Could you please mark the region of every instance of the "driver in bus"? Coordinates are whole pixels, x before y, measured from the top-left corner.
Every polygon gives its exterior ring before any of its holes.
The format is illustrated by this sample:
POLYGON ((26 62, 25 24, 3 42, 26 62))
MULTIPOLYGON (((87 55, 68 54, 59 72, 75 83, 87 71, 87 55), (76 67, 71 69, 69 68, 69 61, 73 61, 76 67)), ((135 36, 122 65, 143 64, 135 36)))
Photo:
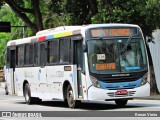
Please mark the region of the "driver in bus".
POLYGON ((129 45, 125 51, 122 53, 122 57, 121 58, 122 59, 121 62, 123 62, 122 64, 126 64, 121 66, 135 66, 135 55, 130 45, 129 45), (125 63, 124 62, 125 62, 125 63))

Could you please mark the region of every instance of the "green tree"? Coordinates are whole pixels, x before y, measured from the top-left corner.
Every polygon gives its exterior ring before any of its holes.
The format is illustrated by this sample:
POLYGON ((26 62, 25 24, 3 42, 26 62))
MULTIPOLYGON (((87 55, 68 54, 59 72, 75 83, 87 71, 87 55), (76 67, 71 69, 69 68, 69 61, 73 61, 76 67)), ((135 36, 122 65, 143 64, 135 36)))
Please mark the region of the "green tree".
MULTIPOLYGON (((141 27, 144 34, 145 38, 152 38, 152 33, 155 29, 160 28, 160 1, 158 0, 129 0, 131 1, 125 0, 90 0, 46 0, 48 1, 42 0, 20 0, 22 1, 16 0, 0 0, 0 6, 5 3, 7 3, 15 13, 18 17, 19 17, 35 32, 36 32, 43 29, 44 28, 49 28, 56 27, 62 25, 71 25, 97 23, 122 23, 137 24, 141 27)), ((150 62, 151 60, 151 56, 149 56, 150 62)), ((152 88, 156 87, 154 84, 152 88)), ((154 83, 154 80, 150 82, 154 83)))
MULTIPOLYGON (((23 28, 19 26, 23 26, 23 21, 18 17, 17 16, 11 9, 7 4, 4 4, 2 8, 0 10, 0 21, 3 21, 10 22, 11 26, 15 26, 16 27, 11 27, 11 32, 7 34, 10 36, 12 36, 12 40, 14 39, 18 39, 23 37, 23 32, 22 30, 23 28)), ((25 30, 26 37, 29 36, 33 35, 33 34, 32 30, 28 27, 26 27, 25 30)))
POLYGON ((160 0, 148 0, 146 3, 146 8, 145 6, 146 12, 145 10, 146 16, 146 23, 147 25, 152 27, 153 29, 154 30, 160 28, 160 11, 159 13, 160 9, 160 0))
POLYGON ((7 3, 12 9, 16 14, 18 16, 28 25, 36 32, 43 29, 43 23, 45 27, 46 28, 55 27, 61 25, 71 25, 97 23, 127 23, 138 24, 142 29, 146 37, 147 36, 151 36, 152 31, 156 29, 157 25, 159 27, 160 22, 159 3, 160 5, 159 0, 129 0, 131 1, 125 0, 122 1, 118 0, 64 0, 46 0, 48 1, 42 0, 20 0, 22 1, 14 0, 0 0, 0 6, 2 2, 3 2, 7 3))
POLYGON ((47 24, 53 24, 53 28, 54 27, 62 25, 78 25, 87 24, 91 23, 90 18, 91 13, 89 5, 89 1, 87 0, 52 0, 47 2, 46 1, 46 5, 49 10, 46 17, 47 18, 45 23, 47 27, 48 26, 50 26, 47 24), (55 20, 55 24, 54 22, 55 20))
MULTIPOLYGON (((18 39, 23 37, 22 28, 23 27, 12 27, 11 30, 11 32, 9 33, 0 33, 0 68, 2 68, 5 64, 5 58, 6 48, 5 50, 6 46, 6 43, 10 40, 18 39)), ((1 7, 0 12, 0 21, 5 21, 10 22, 12 26, 18 26, 22 26, 23 22, 23 21, 16 16, 16 15, 7 4, 3 4, 3 7, 1 7)), ((33 33, 30 28, 25 28, 25 30, 26 36, 30 36, 34 34, 33 33)))
POLYGON ((42 17, 39 5, 40 5, 40 1, 38 0, 20 0, 22 1, 16 0, 1 0, 0 3, 4 2, 8 4, 18 17, 19 17, 31 28, 32 28, 33 31, 36 32, 40 30, 43 30, 42 17), (31 19, 31 15, 33 19, 34 17, 34 20, 31 19), (28 2, 28 7, 27 5, 28 2))
POLYGON ((11 39, 11 36, 7 36, 9 35, 5 33, 0 33, 0 69, 2 69, 5 64, 5 58, 6 46, 7 42, 11 39))
POLYGON ((129 0, 131 1, 125 0, 121 1, 117 0, 111 0, 113 1, 107 0, 106 0, 105 4, 99 0, 97 0, 97 3, 98 13, 96 14, 91 18, 93 24, 94 23, 122 23, 137 24, 142 28, 144 35, 150 37, 152 36, 152 32, 159 26, 160 22, 160 12, 159 14, 160 5, 159 0, 129 0))

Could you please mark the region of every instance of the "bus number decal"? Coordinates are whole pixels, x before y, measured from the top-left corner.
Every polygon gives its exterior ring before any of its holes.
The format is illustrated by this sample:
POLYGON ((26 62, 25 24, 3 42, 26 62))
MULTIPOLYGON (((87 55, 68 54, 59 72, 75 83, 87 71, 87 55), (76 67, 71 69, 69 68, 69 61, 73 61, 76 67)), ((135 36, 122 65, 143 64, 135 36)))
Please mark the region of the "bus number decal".
POLYGON ((112 70, 116 69, 116 64, 114 63, 105 63, 103 64, 99 63, 101 64, 96 64, 96 70, 108 70, 106 69, 112 70))
POLYGON ((72 71, 71 66, 64 66, 64 71, 71 71, 71 69, 72 71))
POLYGON ((57 71, 56 74, 57 77, 64 77, 64 71, 57 71))
POLYGON ((97 54, 97 59, 100 60, 105 60, 106 59, 105 54, 97 54))

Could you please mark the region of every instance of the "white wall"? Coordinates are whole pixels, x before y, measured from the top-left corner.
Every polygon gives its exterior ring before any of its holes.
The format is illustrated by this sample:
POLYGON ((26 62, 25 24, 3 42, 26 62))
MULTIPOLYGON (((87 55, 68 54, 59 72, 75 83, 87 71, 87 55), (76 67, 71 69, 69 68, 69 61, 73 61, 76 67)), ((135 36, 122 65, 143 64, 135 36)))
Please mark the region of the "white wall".
POLYGON ((152 34, 154 39, 155 44, 151 42, 147 44, 149 44, 149 46, 153 62, 154 69, 156 80, 157 85, 159 92, 160 90, 160 29, 157 29, 159 30, 155 30, 152 34))

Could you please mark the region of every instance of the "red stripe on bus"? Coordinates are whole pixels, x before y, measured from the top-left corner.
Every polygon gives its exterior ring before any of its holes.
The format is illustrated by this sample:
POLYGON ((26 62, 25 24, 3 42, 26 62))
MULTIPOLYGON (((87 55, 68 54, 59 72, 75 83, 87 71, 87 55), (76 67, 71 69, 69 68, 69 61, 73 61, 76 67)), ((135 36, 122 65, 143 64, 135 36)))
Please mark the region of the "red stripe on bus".
POLYGON ((42 36, 38 38, 38 41, 41 41, 46 40, 46 36, 42 36))

